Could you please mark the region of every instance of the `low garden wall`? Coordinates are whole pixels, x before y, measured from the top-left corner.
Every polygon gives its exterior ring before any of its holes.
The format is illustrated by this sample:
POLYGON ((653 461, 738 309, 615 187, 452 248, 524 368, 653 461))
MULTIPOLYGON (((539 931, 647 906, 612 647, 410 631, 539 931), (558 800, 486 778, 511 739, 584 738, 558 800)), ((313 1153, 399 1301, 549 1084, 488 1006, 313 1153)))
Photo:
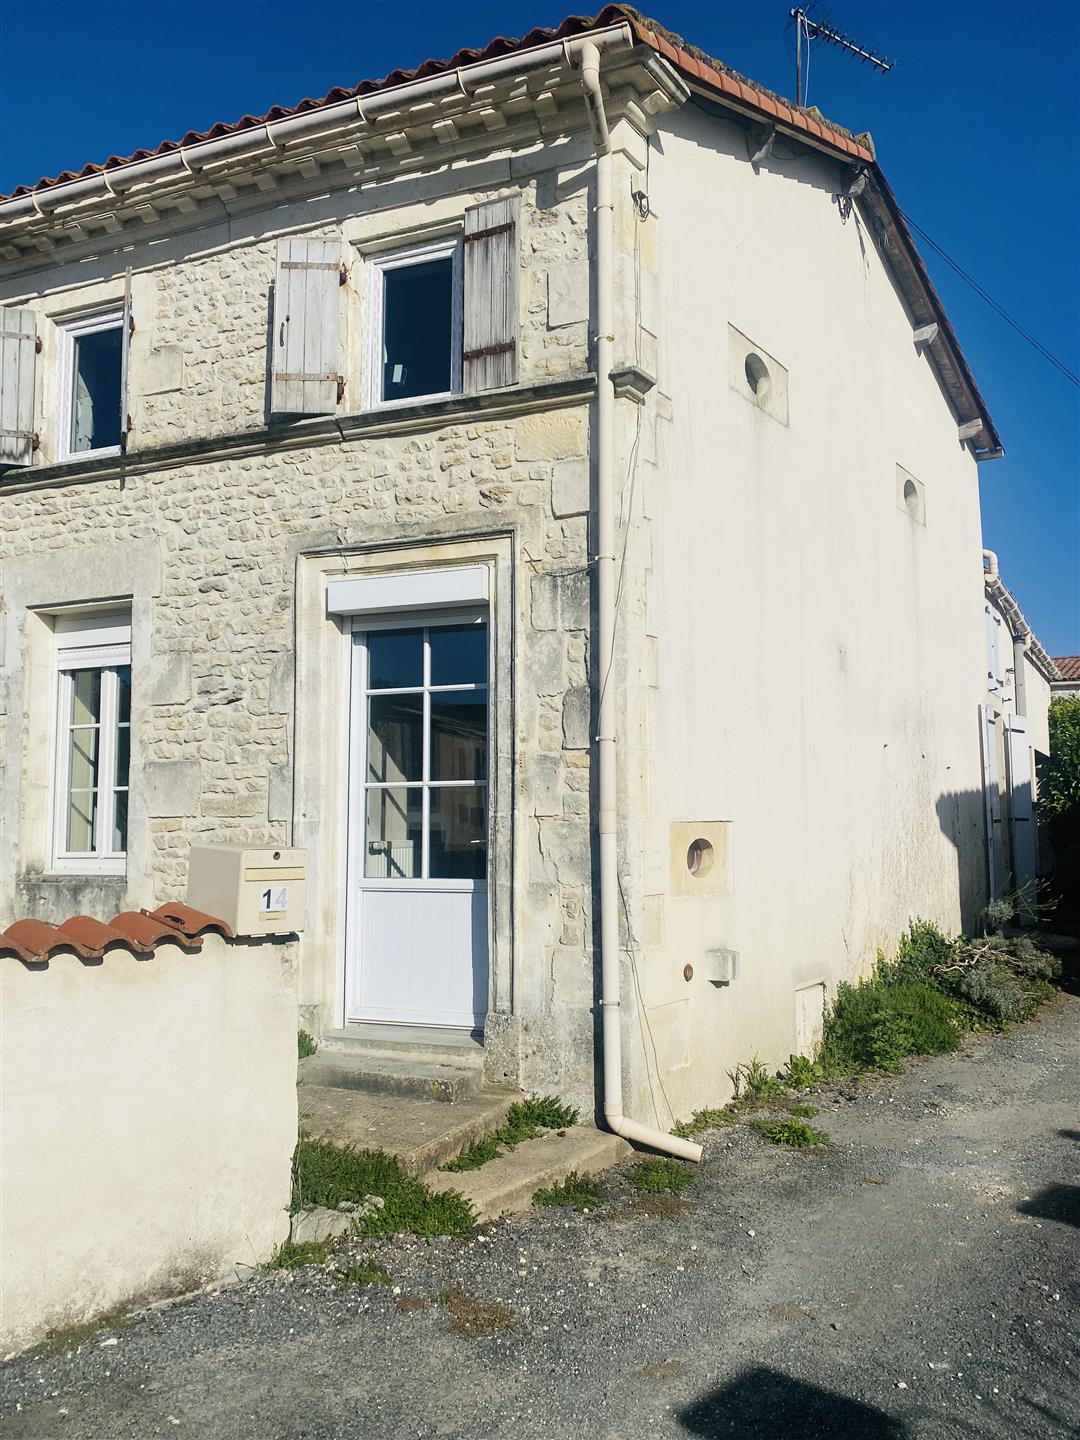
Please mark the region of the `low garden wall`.
POLYGON ((265 1260, 287 1232, 291 1159, 297 1135, 295 945, 231 942, 207 933, 197 954, 164 944, 146 959, 113 947, 95 964, 63 952, 36 966, 7 955, 0 962, 0 1348, 14 1350, 119 1306, 181 1293, 265 1260))

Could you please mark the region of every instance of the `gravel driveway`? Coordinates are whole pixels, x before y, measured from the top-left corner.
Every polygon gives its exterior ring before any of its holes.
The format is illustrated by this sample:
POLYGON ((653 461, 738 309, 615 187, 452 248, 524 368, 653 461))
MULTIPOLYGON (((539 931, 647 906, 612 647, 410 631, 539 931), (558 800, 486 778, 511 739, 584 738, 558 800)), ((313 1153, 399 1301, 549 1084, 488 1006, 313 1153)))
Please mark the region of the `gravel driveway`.
POLYGON ((1077 1328, 1080 1224, 1080 998, 1063 996, 1032 1024, 867 1084, 850 1098, 835 1092, 814 1102, 836 1148, 825 1154, 782 1150, 743 1128, 710 1133, 698 1181, 677 1214, 646 1215, 617 1176, 607 1206, 590 1215, 550 1209, 502 1222, 469 1240, 369 1242, 362 1250, 391 1273, 392 1285, 343 1286, 326 1270, 280 1272, 150 1313, 123 1330, 98 1334, 75 1353, 7 1362, 0 1370, 0 1425, 7 1440, 197 1437, 205 1440, 330 1440, 334 1437, 597 1437, 735 1437, 739 1440, 958 1440, 962 1437, 1074 1437, 1080 1430, 1077 1328))

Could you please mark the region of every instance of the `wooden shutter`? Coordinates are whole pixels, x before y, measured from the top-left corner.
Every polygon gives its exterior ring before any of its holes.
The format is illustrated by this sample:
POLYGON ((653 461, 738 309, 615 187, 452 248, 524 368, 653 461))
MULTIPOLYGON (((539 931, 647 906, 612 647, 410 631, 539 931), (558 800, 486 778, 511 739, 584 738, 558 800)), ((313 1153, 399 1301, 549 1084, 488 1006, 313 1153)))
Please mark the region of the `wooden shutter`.
POLYGON ((518 323, 518 199, 512 197, 474 206, 465 212, 463 306, 463 388, 468 393, 514 384, 517 378, 518 323))
POLYGON ((278 241, 273 313, 271 410, 273 414, 310 415, 333 414, 337 408, 342 377, 339 371, 339 291, 341 279, 341 253, 339 240, 292 238, 278 241))
POLYGON ((0 466, 28 466, 32 464, 34 446, 35 386, 36 357, 38 349, 36 314, 30 309, 0 308, 0 466))
POLYGON ((1001 897, 1002 890, 998 867, 998 831, 1000 827, 1000 770, 998 752, 998 723, 996 715, 987 704, 979 704, 983 778, 985 827, 987 847, 987 863, 989 898, 993 900, 1001 897))
POLYGON ((1027 718, 1014 715, 1008 717, 1007 742, 1007 763, 1013 882, 1014 888, 1025 891, 1025 896, 1029 903, 1034 900, 1034 887, 1037 865, 1033 802, 1032 770, 1027 718))
POLYGON ((131 271, 129 267, 126 272, 123 311, 121 342, 120 442, 121 453, 126 453, 128 446, 128 437, 131 426, 129 395, 130 365, 130 341, 135 328, 132 308, 131 271))

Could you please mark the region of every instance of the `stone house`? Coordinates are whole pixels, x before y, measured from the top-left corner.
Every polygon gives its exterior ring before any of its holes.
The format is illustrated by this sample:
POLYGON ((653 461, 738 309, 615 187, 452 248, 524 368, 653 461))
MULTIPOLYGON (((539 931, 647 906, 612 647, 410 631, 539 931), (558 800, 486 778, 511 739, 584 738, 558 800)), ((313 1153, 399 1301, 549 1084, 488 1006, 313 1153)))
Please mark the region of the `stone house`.
POLYGON ((3 819, 2 915, 107 915, 184 896, 193 844, 294 847, 306 869, 307 903, 297 941, 302 1023, 319 1034, 390 1027, 400 1046, 453 1031, 481 1043, 488 1076, 573 1100, 633 1138, 727 1094, 726 1070, 755 1053, 774 1063, 814 1045, 827 995, 921 914, 956 929, 988 890, 978 710, 986 695, 977 464, 1002 453, 997 433, 876 159, 872 141, 789 105, 618 4, 595 16, 459 55, 18 189, 0 202, 3 819))

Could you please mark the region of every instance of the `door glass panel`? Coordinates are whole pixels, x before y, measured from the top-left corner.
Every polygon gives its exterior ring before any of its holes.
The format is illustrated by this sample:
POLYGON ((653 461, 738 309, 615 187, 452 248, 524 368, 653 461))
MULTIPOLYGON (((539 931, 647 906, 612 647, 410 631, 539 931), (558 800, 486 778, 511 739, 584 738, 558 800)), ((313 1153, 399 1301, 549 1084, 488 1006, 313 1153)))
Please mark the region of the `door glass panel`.
POLYGON ((487 626, 481 622, 468 625, 441 627, 430 631, 431 667, 431 686, 477 684, 487 684, 487 626))
POLYGON ((370 634, 367 638, 368 668, 368 689, 419 688, 423 683, 423 637, 421 629, 386 631, 370 634))
POLYGON ((131 666, 120 666, 117 670, 118 722, 123 725, 130 724, 131 698, 131 666))
POLYGON ((430 780, 481 781, 486 780, 487 734, 486 691, 439 692, 431 694, 431 745, 430 780))
POLYGON ((368 790, 366 798, 366 825, 364 867, 365 877, 371 879, 420 878, 422 862, 422 789, 395 787, 368 790))
POLYGON ((423 693, 374 695, 369 700, 368 768, 367 781, 374 782, 418 781, 422 779, 423 731, 423 693))
POLYGON ((430 796, 430 877, 437 879, 485 879, 487 871, 487 791, 485 787, 431 788, 430 796))

